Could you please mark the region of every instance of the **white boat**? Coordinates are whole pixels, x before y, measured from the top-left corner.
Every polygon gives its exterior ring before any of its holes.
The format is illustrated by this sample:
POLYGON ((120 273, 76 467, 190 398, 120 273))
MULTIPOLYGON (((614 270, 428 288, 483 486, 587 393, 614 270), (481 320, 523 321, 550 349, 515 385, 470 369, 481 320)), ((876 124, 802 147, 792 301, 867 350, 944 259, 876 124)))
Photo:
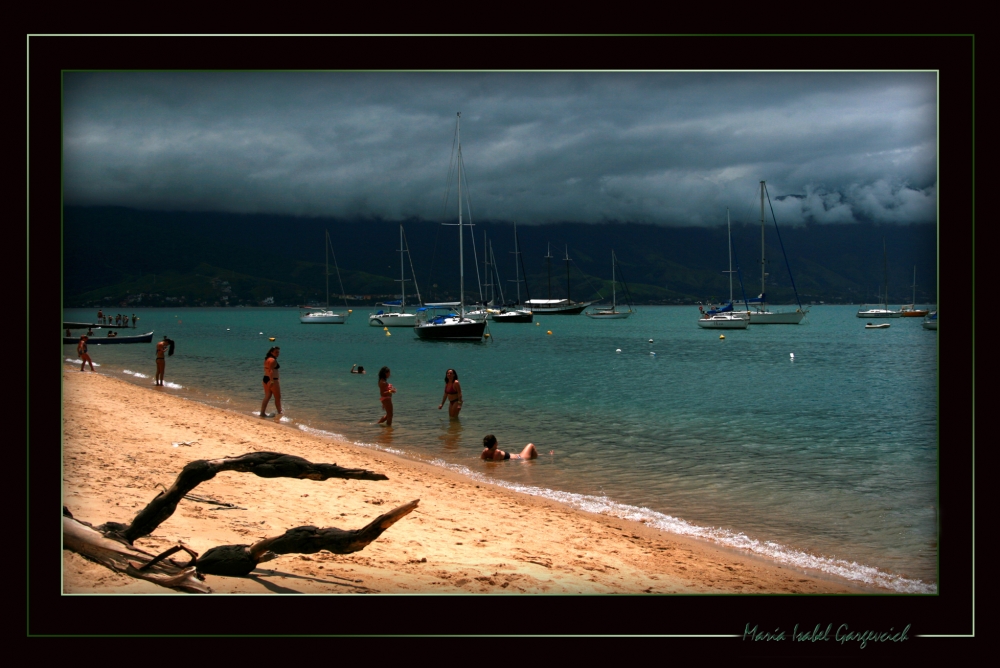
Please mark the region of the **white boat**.
POLYGON ((917 309, 915 303, 915 271, 916 267, 914 265, 914 275, 912 288, 913 292, 911 297, 912 301, 910 304, 901 306, 901 317, 924 317, 928 315, 929 311, 928 309, 917 309))
POLYGON ((885 241, 883 236, 884 288, 883 294, 885 302, 877 308, 865 309, 864 303, 856 314, 858 318, 897 318, 901 316, 901 311, 894 311, 888 308, 887 291, 887 265, 885 241))
MULTIPOLYGON (((516 283, 516 301, 508 306, 505 302, 503 307, 489 314, 489 318, 497 322, 518 323, 530 323, 534 320, 532 311, 522 305, 520 294, 520 284, 525 282, 526 290, 526 297, 530 298, 525 280, 520 278, 521 258, 515 222, 514 227, 515 249, 513 253, 515 257, 515 278, 512 282, 516 283)), ((501 289, 501 300, 503 299, 501 289)))
POLYGON ((548 265, 548 291, 549 297, 545 299, 529 299, 525 301, 525 306, 537 315, 570 315, 582 313, 587 307, 600 300, 594 300, 583 302, 573 302, 570 295, 569 266, 568 247, 567 245, 565 258, 567 275, 567 299, 551 299, 551 252, 549 248, 545 257, 548 265))
POLYGON ((865 328, 868 329, 882 329, 891 327, 889 323, 882 323, 876 324, 870 323, 866 323, 865 328))
POLYGON ((625 283, 624 277, 622 282, 628 296, 626 300, 626 309, 623 310, 618 308, 616 292, 616 273, 621 273, 617 268, 617 259, 614 251, 612 248, 612 305, 609 307, 596 307, 591 311, 584 314, 593 319, 623 319, 627 318, 634 313, 632 306, 632 302, 625 283))
MULTIPOLYGON (((398 280, 401 284, 401 295, 399 300, 384 302, 375 305, 380 309, 369 315, 369 325, 376 327, 413 327, 417 319, 416 313, 406 312, 405 289, 405 284, 409 279, 404 279, 405 264, 402 257, 404 252, 409 256, 408 244, 404 244, 404 233, 402 225, 400 225, 400 254, 401 276, 398 280)), ((411 270, 419 303, 419 290, 416 284, 415 276, 412 265, 412 258, 410 258, 411 270)))
MULTIPOLYGON (((765 243, 764 239, 765 225, 765 211, 764 207, 765 191, 765 181, 760 181, 761 218, 761 294, 756 298, 748 301, 752 304, 756 304, 755 308, 749 308, 750 324, 799 324, 806 315, 806 311, 802 308, 789 267, 789 276, 795 291, 798 307, 795 311, 781 312, 768 309, 766 298, 765 280, 768 275, 766 270, 767 262, 765 255, 765 243)), ((775 227, 777 232, 777 224, 775 220, 775 227)), ((787 267, 787 256, 785 256, 786 265, 787 267)), ((782 248, 784 254, 783 243, 782 248)))
POLYGON ((456 126, 455 143, 457 148, 456 165, 458 189, 459 265, 460 283, 460 301, 456 304, 447 304, 442 306, 458 306, 458 313, 449 313, 445 315, 434 315, 433 310, 441 304, 428 304, 423 308, 417 310, 420 315, 413 329, 419 338, 431 340, 472 340, 481 341, 486 327, 486 320, 477 321, 466 316, 464 304, 464 266, 462 194, 462 186, 464 167, 462 155, 460 135, 460 123, 461 113, 459 112, 456 126))
POLYGON ((699 327, 710 329, 746 329, 750 323, 749 311, 737 312, 733 310, 733 299, 731 226, 729 218, 729 212, 727 207, 727 231, 729 238, 729 270, 730 296, 728 304, 719 309, 711 309, 707 312, 699 305, 699 310, 703 312, 697 323, 699 327))
POLYGON ((936 331, 938 328, 937 324, 938 322, 938 311, 933 311, 925 318, 922 324, 923 328, 928 330, 932 330, 936 331))
MULTIPOLYGON (((329 255, 332 250, 332 243, 327 230, 325 237, 326 269, 326 308, 317 308, 305 306, 299 307, 310 312, 300 314, 300 324, 345 324, 352 311, 347 308, 346 297, 344 312, 336 312, 331 310, 329 304, 329 255)), ((339 267, 333 254, 342 296, 344 294, 343 284, 340 280, 339 267)))

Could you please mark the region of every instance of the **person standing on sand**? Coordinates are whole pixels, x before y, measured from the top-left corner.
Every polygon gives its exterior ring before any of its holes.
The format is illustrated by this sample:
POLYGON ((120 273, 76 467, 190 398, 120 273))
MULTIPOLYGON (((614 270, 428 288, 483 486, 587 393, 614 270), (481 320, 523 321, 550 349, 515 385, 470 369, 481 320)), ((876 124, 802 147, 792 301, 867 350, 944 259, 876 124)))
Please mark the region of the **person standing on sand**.
POLYGON ((266 409, 271 398, 273 395, 278 416, 282 414, 280 387, 278 376, 280 366, 277 359, 280 353, 280 347, 272 347, 268 352, 265 358, 264 365, 263 388, 264 386, 264 398, 260 413, 261 418, 267 417, 266 409))
POLYGON ((533 443, 527 444, 520 454, 512 454, 499 450, 497 446, 498 442, 495 436, 491 434, 488 434, 483 438, 484 450, 481 454, 481 459, 492 461, 502 461, 512 459, 534 459, 538 457, 537 451, 533 443))
POLYGON ((385 423, 387 427, 392 425, 393 411, 392 396, 397 390, 388 382, 391 372, 387 366, 383 366, 378 373, 379 378, 378 383, 380 394, 380 400, 386 413, 383 417, 378 420, 378 424, 385 423))
POLYGON ((94 365, 88 353, 87 341, 89 337, 86 335, 82 335, 79 341, 77 350, 82 362, 80 371, 83 372, 89 362, 91 371, 94 372, 94 365))
POLYGON ((449 416, 453 419, 457 418, 463 406, 463 396, 457 373, 453 368, 446 371, 444 393, 441 404, 439 406, 439 410, 442 408, 446 399, 450 401, 449 406, 449 416))

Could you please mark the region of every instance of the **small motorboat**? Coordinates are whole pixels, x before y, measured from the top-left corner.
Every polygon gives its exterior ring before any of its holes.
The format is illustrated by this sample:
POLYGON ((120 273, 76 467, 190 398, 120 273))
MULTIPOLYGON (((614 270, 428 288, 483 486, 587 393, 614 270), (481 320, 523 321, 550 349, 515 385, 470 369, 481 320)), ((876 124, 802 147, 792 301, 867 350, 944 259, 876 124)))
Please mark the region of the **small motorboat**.
POLYGON ((876 324, 870 323, 866 323, 865 328, 868 329, 882 329, 891 327, 889 323, 880 323, 876 324))

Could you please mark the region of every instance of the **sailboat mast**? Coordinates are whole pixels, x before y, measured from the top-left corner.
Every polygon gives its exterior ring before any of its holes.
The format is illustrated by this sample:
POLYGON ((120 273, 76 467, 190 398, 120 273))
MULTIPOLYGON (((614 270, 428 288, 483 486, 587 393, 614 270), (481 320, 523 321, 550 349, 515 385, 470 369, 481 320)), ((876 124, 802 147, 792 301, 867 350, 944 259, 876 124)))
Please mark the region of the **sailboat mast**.
POLYGON ((766 273, 765 244, 765 222, 764 193, 765 181, 761 181, 760 186, 761 230, 761 241, 762 245, 761 254, 761 308, 764 304, 766 299, 765 281, 766 273))
POLYGON ((520 297, 519 284, 518 255, 519 255, 517 238, 516 223, 514 223, 515 249, 515 281, 517 288, 517 303, 519 307, 521 303, 520 297))
POLYGON ((458 111, 457 132, 457 155, 458 189, 459 239, 460 257, 460 315, 464 318, 464 255, 463 249, 462 220, 462 192, 461 188, 462 178, 462 158, 460 138, 460 121, 461 113, 458 111))
POLYGON ((613 296, 612 309, 615 310, 616 306, 616 295, 615 268, 616 260, 615 255, 612 249, 612 280, 613 296))
POLYGON ((887 261, 885 239, 883 236, 884 275, 884 294, 883 294, 885 305, 885 310, 888 311, 887 285, 887 261))
POLYGON ((551 259, 552 259, 550 247, 550 243, 547 242, 547 254, 544 258, 547 260, 548 274, 548 299, 551 300, 551 259))
POLYGON ((565 256, 567 279, 567 303, 572 303, 570 292, 570 282, 569 265, 570 259, 568 256, 568 245, 566 245, 565 250, 565 256))
POLYGON ((732 260, 731 228, 731 225, 729 213, 729 209, 727 206, 727 226, 729 257, 729 267, 730 297, 730 305, 733 301, 732 260))
POLYGON ((326 308, 329 309, 329 276, 328 265, 330 241, 328 231, 325 231, 325 236, 326 242, 325 246, 326 284, 326 308))
POLYGON ((405 304, 405 285, 404 262, 403 254, 404 250, 403 243, 403 229, 401 224, 400 227, 400 254, 401 280, 400 278, 401 286, 401 311, 404 310, 405 304))
POLYGON ((913 280, 912 291, 913 289, 912 298, 912 302, 914 309, 916 305, 915 298, 915 265, 914 268, 913 280))

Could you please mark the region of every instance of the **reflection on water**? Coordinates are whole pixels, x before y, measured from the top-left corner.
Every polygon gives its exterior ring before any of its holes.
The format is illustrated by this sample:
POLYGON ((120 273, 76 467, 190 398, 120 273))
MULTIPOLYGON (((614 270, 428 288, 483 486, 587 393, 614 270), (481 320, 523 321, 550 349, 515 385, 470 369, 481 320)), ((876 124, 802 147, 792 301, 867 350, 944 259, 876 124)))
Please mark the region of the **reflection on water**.
POLYGON ((438 439, 446 450, 457 451, 460 447, 462 434, 464 428, 459 418, 448 419, 447 422, 443 422, 444 426, 442 432, 438 435, 438 439))

